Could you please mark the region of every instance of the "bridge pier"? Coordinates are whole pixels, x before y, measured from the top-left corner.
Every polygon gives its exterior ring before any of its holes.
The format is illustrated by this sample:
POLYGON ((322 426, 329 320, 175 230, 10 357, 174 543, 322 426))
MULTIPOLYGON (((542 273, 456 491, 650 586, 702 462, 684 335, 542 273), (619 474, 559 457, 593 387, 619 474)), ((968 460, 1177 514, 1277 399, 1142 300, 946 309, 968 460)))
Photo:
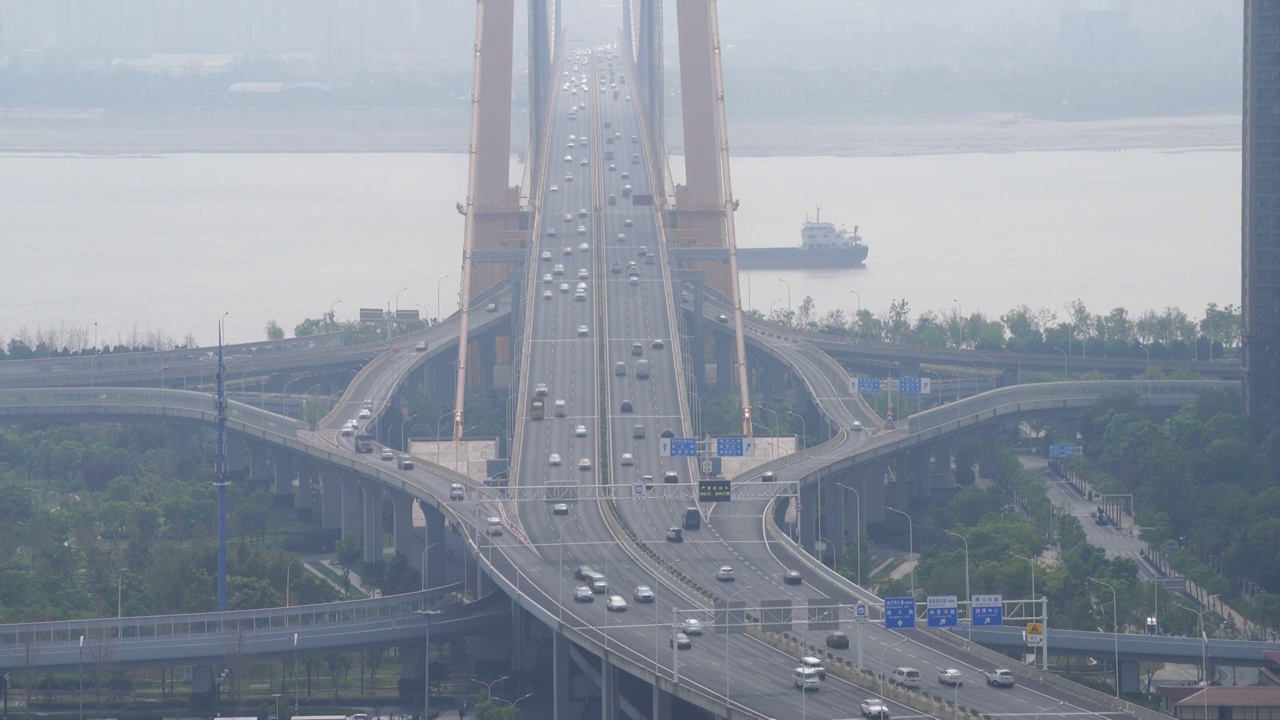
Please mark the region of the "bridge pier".
POLYGON ((227 467, 228 473, 235 473, 241 471, 245 466, 246 441, 242 435, 235 433, 227 432, 227 447, 226 451, 227 467))
POLYGON ((887 489, 888 463, 881 461, 867 466, 860 477, 858 485, 863 507, 862 512, 864 523, 884 523, 887 489))
POLYGON ((363 495, 363 535, 364 561, 372 563, 382 560, 382 484, 375 480, 361 478, 360 483, 360 488, 363 495))
POLYGON ((488 334, 477 339, 477 355, 478 365, 476 369, 479 388, 483 390, 491 389, 494 384, 494 377, 497 360, 496 335, 488 334))
POLYGON ((355 474, 350 472, 345 472, 341 477, 341 533, 343 537, 350 536, 361 538, 360 482, 355 474))
POLYGON ((575 706, 571 686, 572 667, 569 651, 570 641, 558 631, 553 633, 552 644, 552 675, 553 719, 580 717, 581 712, 574 713, 569 709, 575 706))
POLYGON ((342 529, 342 484, 339 471, 334 468, 326 468, 320 473, 321 485, 321 528, 326 529, 342 529))
POLYGON ((268 482, 267 460, 270 446, 262 442, 246 441, 249 453, 249 483, 268 482))
MULTIPOLYGON (((824 518, 823 537, 831 544, 828 548, 831 556, 830 564, 834 567, 838 567, 839 561, 846 553, 846 504, 845 499, 846 491, 836 485, 836 482, 848 482, 841 476, 824 477, 822 491, 824 518)), ((826 564, 825 552, 820 560, 826 564)))
MULTIPOLYGON (((420 503, 420 507, 423 513, 425 521, 425 528, 424 539, 427 554, 426 587, 437 587, 447 584, 447 539, 444 516, 441 511, 426 503, 420 503)), ((464 544, 464 563, 468 561, 464 544)))
POLYGON ((308 457, 304 455, 297 455, 298 480, 294 506, 296 514, 301 517, 309 517, 312 507, 312 481, 315 471, 315 463, 308 457))
POLYGON ((273 488, 273 504, 278 507, 284 507, 290 504, 292 499, 294 474, 293 453, 285 448, 277 446, 270 446, 270 451, 274 483, 273 488))
POLYGON ((601 716, 602 720, 618 720, 619 713, 618 709, 621 692, 617 670, 609 661, 606 652, 605 657, 601 658, 601 666, 600 670, 601 716))
POLYGON ((652 695, 651 716, 652 720, 672 720, 672 703, 673 697, 670 693, 665 691, 655 684, 651 686, 652 695))
POLYGON ((427 654, 429 639, 425 642, 412 642, 398 645, 397 650, 400 658, 401 668, 402 691, 411 689, 412 695, 402 695, 400 699, 404 703, 412 702, 415 707, 422 708, 424 704, 423 692, 429 692, 429 674, 427 654))
POLYGON ((400 490, 388 488, 386 491, 392 503, 393 531, 393 543, 394 553, 403 554, 412 566, 421 564, 422 558, 422 546, 414 532, 413 517, 413 508, 414 498, 400 490))
POLYGON ((931 452, 927 449, 913 448, 908 454, 909 473, 912 490, 912 498, 927 499, 933 486, 931 470, 931 452))
POLYGON ((1121 660, 1120 662, 1118 675, 1121 695, 1128 694, 1136 694, 1141 692, 1141 678, 1139 662, 1135 660, 1121 660))

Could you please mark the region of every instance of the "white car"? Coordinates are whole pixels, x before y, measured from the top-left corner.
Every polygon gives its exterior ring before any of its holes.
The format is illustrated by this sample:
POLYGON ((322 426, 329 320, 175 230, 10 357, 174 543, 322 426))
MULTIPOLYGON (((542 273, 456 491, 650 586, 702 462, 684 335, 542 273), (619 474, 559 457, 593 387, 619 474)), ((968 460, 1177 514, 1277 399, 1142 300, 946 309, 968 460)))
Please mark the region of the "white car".
POLYGON ((954 687, 959 687, 963 685, 961 672, 957 669, 953 668, 940 670, 938 674, 938 680, 941 684, 954 687))
POLYGON ((623 453, 620 458, 620 464, 623 466, 630 466, 634 465, 634 459, 632 453, 623 453))
POLYGON ((546 237, 555 237, 558 235, 557 231, 555 227, 548 227, 546 231, 546 237))
POLYGON ((589 165, 589 160, 585 158, 579 162, 579 165, 584 167, 589 165))
POLYGON ((371 417, 371 411, 367 408, 362 408, 358 413, 358 419, 367 419, 371 417))
POLYGON ((564 161, 567 162, 572 162, 573 159, 571 155, 566 154, 564 157, 564 161))
POLYGON ((562 255, 568 256, 572 255, 573 251, 572 247, 565 246, 562 251, 562 255))
POLYGON ((551 453, 549 456, 549 466, 560 466, 562 462, 561 456, 557 453, 551 453))
POLYGON ((548 289, 543 291, 542 298, 545 299, 553 299, 553 295, 552 290, 548 289))
POLYGON ((573 175, 570 173, 566 173, 564 179, 565 182, 572 182, 574 178, 573 179, 573 175))
POLYGON ((623 597, 619 595, 612 595, 608 598, 606 606, 608 610, 617 612, 626 611, 628 607, 627 603, 623 597))
POLYGON ((861 702, 860 708, 862 716, 876 720, 888 720, 890 716, 890 712, 883 700, 876 698, 870 698, 861 702))
POLYGON ((564 503, 555 503, 552 508, 553 515, 568 515, 569 511, 568 505, 564 503))
POLYGON ((568 283, 562 282, 559 286, 559 290, 561 293, 565 293, 569 292, 570 288, 568 283))
POLYGON ((550 251, 542 251, 540 254, 540 259, 543 261, 550 261, 552 258, 550 251))
POLYGON ((575 437, 583 438, 587 436, 587 429, 585 425, 580 424, 575 427, 574 433, 575 437))
POLYGON ((355 431, 353 427, 348 425, 341 427, 340 434, 343 437, 349 437, 353 436, 355 431))
POLYGON ((624 219, 624 227, 633 227, 633 221, 631 218, 628 218, 624 219))
POLYGON ((573 223, 573 216, 569 213, 565 213, 562 218, 565 223, 573 223))
POLYGON ((864 427, 860 421, 855 420, 850 428, 854 432, 864 432, 864 427))
POLYGON ((703 627, 701 621, 695 618, 688 618, 683 620, 680 626, 680 630, 687 635, 691 636, 699 636, 703 635, 703 627))
POLYGON ((546 284, 550 284, 554 282, 552 274, 546 272, 542 277, 542 282, 546 284))
POLYGON ((583 457, 578 462, 578 469, 582 471, 590 471, 592 467, 591 459, 583 457))
POLYGON ((576 231, 576 235, 586 235, 586 228, 582 225, 578 225, 576 231))
POLYGON ((584 268, 580 268, 578 271, 577 276, 579 280, 585 280, 589 279, 589 274, 588 270, 584 268))
POLYGON ((589 252, 589 245, 585 242, 581 242, 578 248, 580 252, 589 252))
POLYGON ((393 461, 395 458, 395 454, 392 450, 388 449, 384 449, 381 453, 381 459, 384 461, 393 461))
POLYGON ((653 603, 655 600, 655 595, 652 589, 647 586, 642 585, 636 587, 633 594, 634 601, 638 603, 653 603))
POLYGON ((723 582, 731 582, 735 580, 733 567, 725 565, 727 566, 722 566, 717 570, 716 577, 717 580, 723 582))
POLYGON ((551 193, 555 193, 559 191, 559 189, 557 185, 551 185, 548 190, 551 193))
POLYGON ((577 336, 580 337, 587 337, 589 334, 589 328, 585 325, 579 325, 576 330, 577 336))
POLYGON ((563 264, 555 264, 553 267, 553 275, 562 275, 566 272, 563 264))

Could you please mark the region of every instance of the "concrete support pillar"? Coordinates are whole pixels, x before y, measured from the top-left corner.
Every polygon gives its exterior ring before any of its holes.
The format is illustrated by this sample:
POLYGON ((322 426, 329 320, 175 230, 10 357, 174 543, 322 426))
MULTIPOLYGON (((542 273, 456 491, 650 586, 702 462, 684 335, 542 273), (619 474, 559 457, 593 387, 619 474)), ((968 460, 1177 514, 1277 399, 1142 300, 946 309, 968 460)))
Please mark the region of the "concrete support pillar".
POLYGON ((672 720, 672 697, 670 693, 665 691, 656 685, 652 685, 652 707, 651 718, 654 720, 672 720))
POLYGON ((951 484, 954 484, 952 471, 953 449, 953 440, 946 438, 938 438, 932 445, 934 457, 934 465, 932 473, 936 475, 944 475, 951 479, 951 484))
POLYGON ((823 508, 824 512, 823 537, 831 543, 830 552, 831 556, 830 563, 833 567, 838 567, 846 552, 846 491, 834 483, 844 481, 837 477, 824 479, 823 484, 823 508))
POLYGON ((481 389, 489 389, 493 387, 494 369, 496 365, 496 337, 490 333, 477 339, 478 365, 476 369, 481 389))
POLYGON ((413 508, 414 498, 399 490, 389 489, 387 491, 392 503, 393 513, 393 545, 395 553, 404 555, 412 566, 421 560, 421 545, 414 533, 413 520, 413 508))
POLYGON ((246 441, 241 434, 227 432, 227 469, 229 473, 234 473, 242 470, 245 466, 246 441))
POLYGON ((347 471, 341 478, 341 529, 343 537, 350 536, 360 539, 362 527, 361 518, 360 484, 356 476, 347 471))
POLYGON ((293 453, 286 448, 275 446, 270 446, 270 451, 274 481, 273 486, 273 494, 276 504, 281 506, 290 504, 293 491, 294 470, 293 453))
POLYGON ((799 495, 800 510, 797 514, 797 519, 799 534, 799 543, 805 551, 812 555, 815 551, 814 543, 816 539, 818 500, 818 485, 814 483, 800 486, 799 495))
POLYGON ((433 397, 442 397, 450 393, 455 389, 456 365, 457 357, 456 353, 445 353, 430 363, 431 375, 431 386, 428 394, 433 397))
POLYGON ((331 467, 326 467, 321 473, 321 506, 322 510, 321 525, 323 529, 342 529, 342 483, 340 477, 340 471, 331 467))
POLYGON ((269 449, 267 443, 248 441, 246 443, 249 453, 249 480, 252 482, 266 482, 268 479, 267 460, 269 449))
POLYGON ((307 456, 297 455, 297 491, 295 495, 295 510, 301 513, 308 513, 312 507, 312 478, 315 471, 315 464, 307 456))
POLYGON ((571 672, 572 664, 569 655, 569 640, 558 631, 552 634, 552 675, 553 717, 557 719, 568 717, 572 701, 571 686, 571 672))
POLYGON ((735 374, 732 360, 733 342, 731 337, 723 333, 715 333, 714 338, 715 345, 716 379, 716 387, 719 392, 728 393, 732 391, 735 374))
POLYGON ((1125 660, 1121 660, 1119 668, 1119 678, 1121 694, 1136 694, 1141 692, 1141 688, 1140 669, 1138 661, 1125 660))
POLYGON ((861 496, 863 516, 865 522, 875 524, 884 522, 886 490, 885 482, 887 465, 874 462, 861 473, 859 485, 861 496))
MULTIPOLYGON (((424 503, 421 507, 425 520, 425 541, 427 549, 427 560, 426 583, 428 588, 437 587, 447 584, 446 569, 446 531, 443 512, 424 503)), ((464 556, 464 562, 469 561, 464 556)))
POLYGON ((383 486, 379 482, 362 478, 359 483, 363 498, 363 536, 364 558, 366 562, 376 562, 382 559, 382 498, 383 486))
POLYGON ((933 486, 931 481, 930 462, 930 454, 928 450, 914 449, 909 452, 909 473, 913 497, 920 498, 927 498, 933 486))
POLYGON ((601 720, 618 720, 619 716, 618 710, 620 691, 616 669, 608 660, 607 656, 601 659, 601 681, 600 685, 601 695, 601 720))

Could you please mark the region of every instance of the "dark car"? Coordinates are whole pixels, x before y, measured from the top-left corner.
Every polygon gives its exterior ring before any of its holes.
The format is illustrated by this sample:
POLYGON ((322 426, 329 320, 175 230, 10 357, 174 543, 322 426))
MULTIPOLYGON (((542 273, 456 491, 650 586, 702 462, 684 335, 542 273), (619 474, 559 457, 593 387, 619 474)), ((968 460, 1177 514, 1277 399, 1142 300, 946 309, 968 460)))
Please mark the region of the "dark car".
POLYGON ((666 439, 674 438, 674 433, 671 429, 667 428, 662 430, 659 437, 666 439))
POLYGON ((589 565, 580 565, 575 568, 574 577, 577 580, 586 580, 589 574, 595 573, 589 565))
POLYGON ((674 645, 679 650, 686 650, 692 648, 692 643, 688 635, 682 632, 677 632, 674 637, 669 640, 669 645, 674 645))
POLYGON ((776 475, 774 471, 767 471, 762 474, 761 479, 762 482, 776 482, 776 475))
POLYGON ((826 642, 827 646, 834 649, 849 649, 849 639, 845 632, 841 631, 836 631, 827 635, 826 642))
POLYGON ((674 471, 667 471, 664 473, 663 482, 670 484, 678 483, 679 479, 678 474, 674 471))
POLYGON ((611 274, 621 274, 622 269, 620 263, 614 262, 611 268, 611 274))
POLYGON ((803 582, 800 572, 793 570, 787 570, 783 576, 784 583, 792 585, 799 585, 803 582))
POLYGON ((629 400, 622 400, 620 407, 620 411, 623 413, 629 413, 633 412, 633 403, 629 400))

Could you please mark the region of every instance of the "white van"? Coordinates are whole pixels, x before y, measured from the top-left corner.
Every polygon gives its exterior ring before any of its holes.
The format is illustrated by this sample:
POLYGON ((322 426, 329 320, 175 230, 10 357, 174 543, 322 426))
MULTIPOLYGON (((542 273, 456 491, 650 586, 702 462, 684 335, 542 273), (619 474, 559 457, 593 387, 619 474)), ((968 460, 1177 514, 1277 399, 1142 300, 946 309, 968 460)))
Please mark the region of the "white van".
POLYGON ((816 657, 810 656, 801 657, 801 667, 807 669, 812 669, 817 673, 819 680, 826 680, 826 671, 822 660, 816 657))
POLYGON ((820 680, 817 670, 811 668, 801 667, 796 667, 793 672, 793 678, 795 686, 803 691, 820 689, 820 680))
POLYGON ((918 687, 921 682, 921 675, 919 671, 913 668, 907 667, 899 667, 892 671, 889 679, 892 683, 909 687, 918 687))
POLYGON ((487 520, 487 526, 486 533, 490 536, 501 536, 503 533, 502 522, 499 517, 489 517, 487 520))

